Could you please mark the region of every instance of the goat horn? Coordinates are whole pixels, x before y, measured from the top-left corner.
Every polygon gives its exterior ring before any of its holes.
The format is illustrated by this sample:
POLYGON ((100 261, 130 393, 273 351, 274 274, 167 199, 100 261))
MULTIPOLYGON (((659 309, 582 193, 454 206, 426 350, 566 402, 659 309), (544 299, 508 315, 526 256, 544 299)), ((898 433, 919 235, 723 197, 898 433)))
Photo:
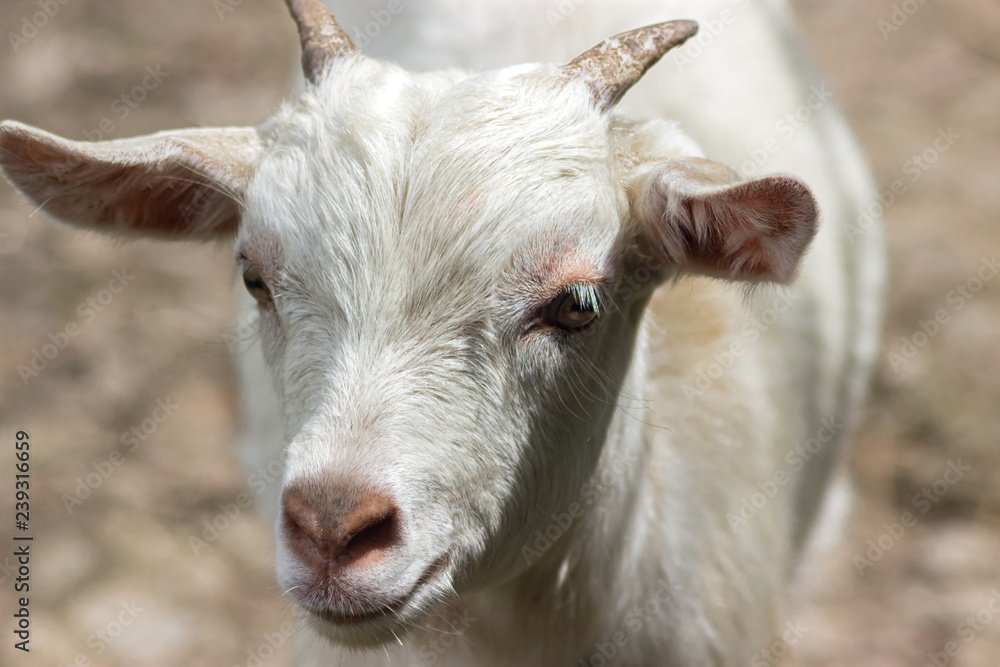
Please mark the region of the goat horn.
POLYGON ((565 68, 571 77, 583 79, 591 89, 596 103, 602 111, 607 111, 614 107, 625 93, 655 64, 671 49, 682 44, 698 32, 698 23, 688 20, 676 20, 627 31, 611 37, 572 60, 565 68))
POLYGON ((355 46, 347 34, 336 21, 331 11, 320 0, 286 0, 286 4, 297 25, 302 49, 302 64, 304 73, 307 79, 314 84, 318 83, 327 64, 335 59, 355 52, 355 46))

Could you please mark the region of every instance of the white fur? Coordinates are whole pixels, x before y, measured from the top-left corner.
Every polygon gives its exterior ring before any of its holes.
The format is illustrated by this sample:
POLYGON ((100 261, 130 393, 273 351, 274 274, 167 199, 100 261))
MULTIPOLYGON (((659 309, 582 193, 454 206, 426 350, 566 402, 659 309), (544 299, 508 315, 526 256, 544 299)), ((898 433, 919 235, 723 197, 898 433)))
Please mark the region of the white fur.
MULTIPOLYGON (((869 196, 867 172, 833 105, 827 106, 772 158, 766 170, 794 173, 816 191, 825 220, 818 239, 787 299, 793 306, 750 347, 725 382, 692 405, 682 388, 695 380, 675 358, 650 368, 643 335, 629 363, 613 413, 602 412, 600 384, 587 385, 586 369, 569 366, 547 370, 574 377, 572 395, 552 417, 554 424, 579 411, 595 415, 588 431, 552 439, 584 444, 596 437, 600 449, 543 452, 551 460, 540 462, 532 447, 556 448, 552 442, 519 446, 519 404, 540 399, 514 384, 501 367, 465 390, 460 366, 448 369, 450 408, 444 415, 410 397, 384 401, 406 427, 379 440, 310 456, 304 473, 332 465, 361 475, 381 474, 426 517, 423 545, 450 543, 472 561, 429 586, 427 598, 447 596, 430 620, 412 620, 429 630, 411 630, 401 647, 364 656, 305 641, 317 664, 569 665, 590 657, 596 646, 637 622, 629 610, 648 601, 659 582, 668 580, 676 593, 670 606, 619 649, 618 664, 745 664, 772 641, 785 612, 780 601, 846 436, 854 422, 877 337, 882 272, 879 230, 851 248, 840 228, 869 196), (813 435, 822 416, 848 422, 831 443, 754 520, 747 534, 735 534, 724 518, 777 470, 786 470, 785 455, 813 435), (516 552, 589 490, 587 480, 623 461, 631 462, 564 537, 526 570, 516 552), (457 525, 444 518, 456 491, 481 487, 485 479, 494 484, 484 496, 465 498, 457 517, 481 516, 482 525, 457 525), (495 399, 509 391, 522 396, 498 422, 491 410, 485 428, 466 417, 482 412, 483 395, 495 399), (477 619, 446 652, 435 644, 463 612, 477 619), (542 480, 522 472, 543 467, 549 471, 542 480), (515 519, 503 522, 504 503, 509 503, 515 519), (476 442, 475 456, 449 442, 459 445, 476 442)), ((370 49, 417 68, 497 65, 536 59, 564 61, 611 32, 670 18, 712 19, 728 8, 740 17, 687 71, 676 71, 669 56, 631 92, 622 107, 636 117, 677 119, 702 147, 694 149, 685 135, 663 126, 641 148, 653 155, 702 155, 736 165, 774 132, 774 122, 803 102, 811 82, 797 78, 784 34, 767 11, 728 2, 614 6, 588 2, 550 32, 538 8, 438 3, 407 6, 370 49)), ((543 198, 541 207, 522 195, 517 174, 504 173, 506 181, 485 189, 492 195, 484 219, 504 220, 507 230, 468 224, 479 235, 454 258, 433 230, 451 211, 432 209, 412 222, 417 236, 395 240, 402 257, 420 256, 416 269, 438 288, 451 263, 475 256, 454 293, 442 297, 438 312, 456 313, 456 327, 483 298, 491 280, 481 275, 539 232, 519 227, 539 212, 560 224, 580 222, 565 206, 593 201, 596 183, 543 198), (422 239, 433 239, 434 251, 421 255, 422 239)), ((665 309, 718 320, 712 327, 659 319, 654 307, 645 317, 660 326, 652 337, 701 362, 726 349, 747 321, 781 301, 765 290, 746 303, 737 293, 702 280, 688 279, 658 298, 682 301, 665 309)), ((411 387, 416 378, 400 381, 401 366, 376 362, 369 341, 384 341, 384 361, 405 349, 417 349, 383 307, 373 303, 389 333, 355 336, 356 349, 343 352, 357 367, 343 392, 357 405, 378 395, 380 370, 393 376, 381 387, 411 387)), ((432 201, 454 204, 470 174, 457 159, 434 173, 432 201)), ((530 126, 506 136, 485 136, 470 152, 477 154, 492 143, 519 148, 539 140, 530 126)), ((597 253, 611 239, 592 214, 584 213, 588 248, 597 253)), ((476 133, 458 125, 447 132, 460 141, 436 148, 446 155, 463 149, 476 133)), ((352 10, 381 9, 376 2, 334 8, 349 34, 352 10)), ((629 326, 602 343, 627 357, 629 326)), ((553 123, 572 144, 585 117, 553 123)), ((333 76, 329 105, 349 94, 345 77, 333 76)), ((420 288, 411 284, 368 288, 397 295, 420 288)), ((319 428, 336 440, 337 412, 319 428)), ((350 220, 352 214, 329 211, 326 218, 350 220)), ((331 363, 310 355, 306 365, 331 363)), ((292 445, 290 471, 300 450, 292 445)))
MULTIPOLYGON (((354 628, 334 627, 307 613, 297 665, 592 665, 614 645, 614 665, 747 665, 777 637, 786 616, 785 595, 801 557, 859 411, 877 341, 883 273, 881 238, 876 228, 850 245, 843 230, 871 193, 864 162, 834 105, 827 103, 771 155, 765 171, 795 175, 749 182, 703 157, 736 167, 776 132, 776 122, 805 102, 815 81, 802 71, 780 2, 584 2, 550 26, 559 2, 406 2, 368 51, 417 70, 462 67, 419 74, 371 57, 345 57, 258 130, 250 179, 232 195, 243 205, 236 246, 274 295, 259 311, 261 339, 241 358, 250 416, 242 450, 251 469, 281 458, 285 485, 318 479, 333 488, 388 493, 399 507, 400 541, 371 568, 352 572, 327 602, 341 612, 403 600, 393 614, 354 628), (564 62, 613 32, 678 17, 715 22, 726 10, 736 17, 683 69, 668 54, 609 116, 596 109, 584 82, 570 82, 556 65, 524 65, 519 62, 564 62), (591 328, 571 334, 536 321, 560 289, 598 296, 601 315, 591 328), (732 527, 741 505, 780 470, 787 480, 744 527, 732 527), (745 291, 703 274, 749 283, 794 278, 793 285, 745 291), (823 437, 824 447, 800 466, 794 450, 813 437, 823 437), (727 369, 704 386, 697 378, 720 358, 727 369), (802 250, 816 232, 813 194, 824 219, 803 260, 802 250)), ((9 178, 24 191, 70 196, 36 169, 17 126, 0 127, 0 159, 9 178)), ((277 572, 293 600, 310 588, 310 576, 278 528, 277 572)), ((334 8, 349 35, 385 5, 374 2, 334 8)), ((74 187, 80 210, 62 207, 59 215, 87 225, 87 197, 74 187)), ((130 202, 111 202, 115 222, 126 219, 130 202)), ((278 488, 263 492, 277 518, 278 488)), ((213 171, 197 161, 191 168, 210 181, 213 171)))
MULTIPOLYGON (((724 383, 692 406, 682 391, 695 380, 670 353, 644 354, 645 344, 657 341, 700 363, 725 350, 747 322, 780 301, 764 290, 747 303, 730 289, 693 278, 660 291, 659 298, 690 302, 662 309, 720 318, 723 330, 657 318, 655 307, 648 315, 658 326, 648 339, 641 335, 592 475, 619 462, 635 459, 564 538, 527 571, 459 575, 458 598, 449 598, 427 630, 411 630, 401 648, 390 642, 389 653, 346 654, 307 640, 315 664, 575 665, 624 629, 629 639, 616 658, 621 665, 744 665, 771 643, 787 612, 780 601, 842 448, 855 420, 877 339, 883 275, 880 232, 876 229, 852 247, 841 229, 868 199, 870 188, 866 168, 834 105, 823 108, 774 155, 764 169, 793 173, 809 185, 819 201, 824 223, 788 299, 794 305, 749 349, 724 383), (822 416, 844 421, 843 431, 755 519, 748 534, 734 534, 724 518, 777 470, 787 470, 785 455, 814 435, 822 416), (633 636, 634 606, 644 604, 664 579, 676 588, 675 604, 633 636), (452 648, 437 652, 450 625, 463 631, 452 648), (462 612, 478 619, 466 629, 462 612)), ((775 122, 803 102, 813 81, 801 79, 790 61, 789 38, 769 11, 732 2, 584 4, 552 31, 541 17, 558 3, 535 3, 535 8, 441 2, 412 4, 368 48, 417 69, 494 66, 533 60, 563 62, 612 32, 671 18, 713 19, 729 8, 739 17, 691 66, 680 72, 668 56, 626 97, 621 109, 636 117, 675 119, 702 148, 692 150, 685 135, 663 131, 656 135, 679 155, 703 155, 736 166, 775 132, 775 122)), ((543 490, 512 479, 492 493, 541 510, 518 513, 519 526, 506 528, 477 557, 493 561, 531 541, 532 530, 552 525, 551 510, 564 512, 586 486, 572 451, 550 463, 553 472, 542 483, 564 498, 542 498, 543 490)), ((418 447, 419 462, 369 447, 361 459, 410 471, 430 464, 445 474, 452 489, 480 483, 463 452, 418 447)), ((378 2, 333 7, 350 34, 352 10, 368 21, 378 2)), ((480 443, 486 464, 507 468, 509 451, 491 449, 499 437, 480 443)), ((447 419, 427 430, 432 434, 480 432, 472 425, 447 419)), ((405 474, 395 483, 424 485, 419 475, 405 474)), ((505 187, 499 200, 516 195, 517 188, 505 187)), ((670 148, 647 148, 656 155, 671 154, 670 148)), ((512 248, 515 230, 502 236, 512 248)), ((466 398, 455 414, 467 414, 466 398)), ((423 496, 440 496, 434 485, 423 496)), ((532 138, 503 139, 509 145, 532 138)), ((587 220, 586 234, 599 231, 587 220)))

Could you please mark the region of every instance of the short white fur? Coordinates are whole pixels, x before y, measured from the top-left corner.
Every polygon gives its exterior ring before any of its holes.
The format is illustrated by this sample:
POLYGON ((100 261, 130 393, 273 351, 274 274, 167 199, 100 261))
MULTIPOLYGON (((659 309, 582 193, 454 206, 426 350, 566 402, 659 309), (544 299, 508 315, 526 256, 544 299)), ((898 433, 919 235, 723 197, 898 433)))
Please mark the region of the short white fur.
MULTIPOLYGON (((111 232, 181 238, 234 237, 237 257, 270 290, 258 305, 261 337, 241 360, 249 417, 242 450, 249 465, 284 459, 283 489, 305 482, 317 484, 316 503, 335 493, 386 492, 398 506, 399 540, 372 566, 346 576, 336 591, 320 590, 277 520, 277 578, 298 606, 323 605, 343 615, 393 607, 376 621, 338 625, 304 610, 297 665, 587 665, 613 644, 618 665, 746 665, 778 636, 787 612, 785 599, 859 413, 877 341, 884 268, 878 229, 849 245, 841 228, 870 195, 868 171, 835 107, 824 107, 767 165, 790 175, 747 178, 726 167, 769 136, 772 121, 805 98, 813 82, 797 70, 781 3, 703 2, 583 3, 538 47, 507 43, 492 33, 534 35, 545 3, 459 3, 441 0, 404 6, 390 30, 407 29, 411 39, 373 43, 373 51, 434 72, 416 73, 364 54, 341 57, 261 127, 178 132, 96 145, 66 141, 18 123, 0 124, 0 164, 11 183, 54 218, 111 232), (597 107, 589 87, 549 63, 474 69, 515 53, 539 61, 566 44, 586 47, 596 24, 634 27, 671 17, 707 20, 736 7, 740 17, 687 72, 650 75, 610 114, 597 107), (551 303, 568 293, 598 312, 594 323, 574 331, 551 322, 551 303), (788 456, 825 421, 840 425, 833 443, 801 466, 788 456), (739 526, 740 504, 778 471, 787 473, 788 485, 739 526), (727 352, 733 363, 705 386, 698 374, 727 352), (429 649, 462 618, 461 634, 447 652, 429 649), (655 601, 656 613, 635 613, 655 601)), ((341 15, 346 32, 364 23, 372 5, 357 2, 341 15)), ((279 488, 270 488, 265 505, 279 518, 279 488)))

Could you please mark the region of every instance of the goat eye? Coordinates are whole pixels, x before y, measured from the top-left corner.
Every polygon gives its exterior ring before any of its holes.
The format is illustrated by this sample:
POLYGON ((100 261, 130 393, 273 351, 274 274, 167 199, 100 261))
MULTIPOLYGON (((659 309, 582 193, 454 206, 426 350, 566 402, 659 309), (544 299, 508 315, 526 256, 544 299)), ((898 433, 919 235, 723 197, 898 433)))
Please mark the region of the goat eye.
POLYGON ((262 305, 265 305, 272 301, 272 296, 258 269, 252 266, 248 266, 244 269, 243 276, 244 284, 248 292, 262 305))
POLYGON ((584 329, 595 321, 599 313, 596 296, 590 289, 570 289, 562 293, 550 304, 548 318, 549 323, 571 331, 584 329))

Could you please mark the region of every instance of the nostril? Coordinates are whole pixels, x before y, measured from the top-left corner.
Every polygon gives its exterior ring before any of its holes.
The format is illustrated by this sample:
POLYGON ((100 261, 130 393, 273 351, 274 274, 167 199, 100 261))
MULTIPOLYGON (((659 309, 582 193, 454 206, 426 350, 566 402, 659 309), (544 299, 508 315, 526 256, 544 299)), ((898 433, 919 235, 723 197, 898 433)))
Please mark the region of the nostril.
POLYGON ((379 554, 391 548, 398 539, 397 512, 395 505, 386 508, 378 515, 371 519, 368 523, 358 530, 349 534, 349 540, 345 546, 341 558, 351 562, 362 558, 367 555, 379 554))
POLYGON ((282 498, 282 530, 287 545, 302 563, 318 573, 335 574, 339 570, 350 566, 365 567, 375 562, 400 540, 398 507, 387 495, 380 493, 369 493, 347 499, 333 495, 318 486, 297 485, 285 489, 282 498))

